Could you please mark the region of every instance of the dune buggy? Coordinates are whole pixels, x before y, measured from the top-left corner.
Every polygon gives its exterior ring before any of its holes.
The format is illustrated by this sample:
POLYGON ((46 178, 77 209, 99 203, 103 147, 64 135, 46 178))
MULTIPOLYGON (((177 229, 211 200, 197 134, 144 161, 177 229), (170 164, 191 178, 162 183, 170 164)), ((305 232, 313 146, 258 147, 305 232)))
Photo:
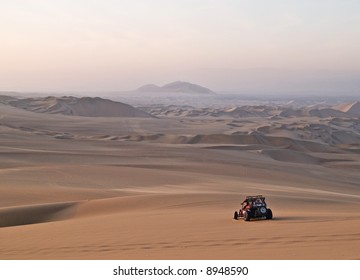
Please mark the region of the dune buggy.
POLYGON ((256 195, 258 196, 246 196, 246 197, 242 203, 241 208, 239 211, 235 211, 234 214, 234 219, 238 220, 236 219, 242 218, 246 221, 251 221, 249 220, 255 218, 259 218, 272 219, 273 217, 272 211, 269 207, 268 209, 265 201, 265 197, 261 195, 256 195))

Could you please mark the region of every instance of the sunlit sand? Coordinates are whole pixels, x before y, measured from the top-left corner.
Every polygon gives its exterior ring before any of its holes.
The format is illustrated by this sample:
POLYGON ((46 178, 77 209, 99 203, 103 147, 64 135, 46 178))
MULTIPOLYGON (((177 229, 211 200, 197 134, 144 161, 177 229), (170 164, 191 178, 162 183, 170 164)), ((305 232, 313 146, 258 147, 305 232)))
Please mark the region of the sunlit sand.
MULTIPOLYGON (((360 127, 358 103, 318 109, 323 115, 312 114, 308 108, 293 112, 284 108, 254 107, 217 110, 211 109, 182 109, 178 106, 171 108, 141 108, 147 112, 126 106, 126 114, 139 114, 121 117, 115 115, 124 112, 116 108, 123 105, 111 103, 113 116, 86 117, 89 104, 103 101, 99 99, 81 99, 77 105, 79 110, 55 112, 43 101, 32 107, 23 100, 9 104, 9 99, 2 97, 0 107, 0 258, 5 259, 359 259, 360 235, 360 159, 359 155, 360 127), (245 195, 264 195, 274 214, 274 220, 233 220, 233 211, 238 210, 245 195), (249 116, 239 117, 240 112, 249 116)), ((60 100, 52 97, 53 105, 60 100)))

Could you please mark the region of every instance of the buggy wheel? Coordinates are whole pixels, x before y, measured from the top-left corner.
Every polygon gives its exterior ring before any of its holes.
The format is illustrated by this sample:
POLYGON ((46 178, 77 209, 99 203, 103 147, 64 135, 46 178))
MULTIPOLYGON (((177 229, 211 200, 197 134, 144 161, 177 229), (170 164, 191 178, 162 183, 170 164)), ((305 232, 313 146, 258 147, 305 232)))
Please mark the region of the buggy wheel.
POLYGON ((244 220, 246 221, 250 221, 251 215, 250 211, 245 211, 244 214, 244 220))
POLYGON ((273 217, 272 210, 271 209, 267 209, 266 218, 267 219, 272 219, 273 217))
POLYGON ((237 211, 235 211, 234 214, 234 219, 237 220, 238 220, 238 218, 239 216, 237 211))

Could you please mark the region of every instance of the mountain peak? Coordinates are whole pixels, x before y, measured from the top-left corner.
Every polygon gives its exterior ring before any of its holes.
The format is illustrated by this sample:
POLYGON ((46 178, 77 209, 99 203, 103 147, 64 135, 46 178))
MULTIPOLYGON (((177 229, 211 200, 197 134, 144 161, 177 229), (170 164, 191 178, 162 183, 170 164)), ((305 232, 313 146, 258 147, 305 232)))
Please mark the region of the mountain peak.
POLYGON ((164 86, 160 87, 156 85, 152 84, 148 84, 141 87, 137 89, 137 91, 144 92, 171 92, 192 93, 210 94, 214 94, 215 93, 211 90, 205 87, 195 84, 183 81, 176 81, 164 85, 164 86))
POLYGON ((147 84, 137 89, 137 91, 144 92, 156 92, 161 91, 161 87, 158 86, 154 84, 147 84))

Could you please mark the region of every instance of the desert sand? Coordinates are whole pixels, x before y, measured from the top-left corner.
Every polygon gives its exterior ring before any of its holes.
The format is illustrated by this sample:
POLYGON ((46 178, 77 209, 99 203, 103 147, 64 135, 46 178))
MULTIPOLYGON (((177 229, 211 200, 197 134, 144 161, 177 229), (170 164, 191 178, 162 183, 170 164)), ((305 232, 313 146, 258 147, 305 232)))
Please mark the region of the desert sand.
MULTIPOLYGON (((333 107, 302 110, 267 106, 262 107, 206 108, 152 106, 140 108, 148 112, 135 117, 110 115, 85 116, 88 108, 78 104, 79 114, 63 110, 56 112, 16 100, 10 105, 11 98, 1 97, 0 109, 0 259, 360 259, 360 127, 358 103, 333 107), (238 210, 244 196, 263 194, 274 214, 274 220, 233 220, 233 211, 238 210)), ((127 113, 134 114, 130 107, 126 107, 127 113)), ((87 104, 100 101, 86 100, 87 104)))

